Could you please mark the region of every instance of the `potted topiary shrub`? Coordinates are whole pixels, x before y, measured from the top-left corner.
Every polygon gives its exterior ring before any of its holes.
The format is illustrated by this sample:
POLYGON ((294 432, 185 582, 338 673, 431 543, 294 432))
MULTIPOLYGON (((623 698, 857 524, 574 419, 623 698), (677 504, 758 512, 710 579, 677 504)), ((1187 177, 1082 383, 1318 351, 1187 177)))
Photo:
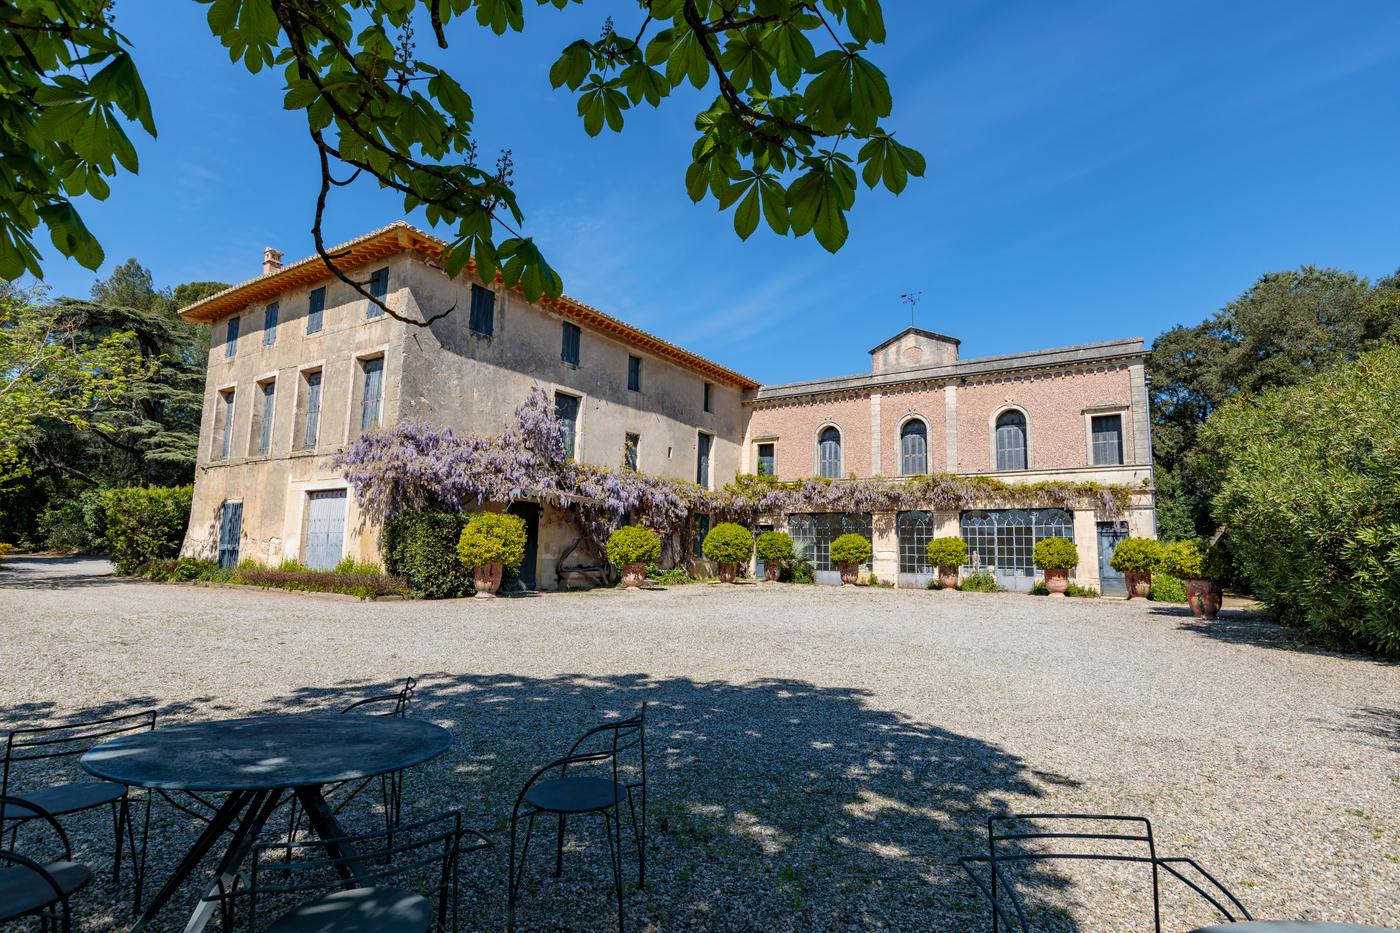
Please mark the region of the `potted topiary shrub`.
POLYGON ((1077 567, 1079 560, 1077 550, 1073 542, 1065 538, 1052 537, 1040 539, 1034 547, 1032 555, 1034 565, 1045 572, 1045 583, 1051 597, 1064 597, 1068 586, 1068 574, 1070 569, 1077 567))
POLYGON ((471 515, 462 531, 457 547, 458 557, 464 565, 472 569, 477 597, 494 597, 501 583, 505 567, 516 568, 523 562, 526 540, 525 523, 519 516, 492 512, 478 512, 471 515))
POLYGON ((1160 567, 1165 573, 1182 580, 1185 586, 1187 601, 1196 619, 1215 620, 1221 607, 1222 595, 1219 581, 1225 575, 1222 557, 1217 549, 1200 540, 1184 540, 1171 543, 1164 548, 1160 567))
POLYGON ((624 588, 633 589, 641 586, 646 577, 646 565, 659 559, 661 551, 660 537, 651 529, 639 526, 625 526, 613 532, 609 538, 606 547, 607 556, 614 565, 622 567, 622 581, 624 588))
POLYGON ((837 537, 830 545, 830 558, 839 565, 842 585, 855 585, 858 581, 858 567, 870 560, 872 552, 871 542, 860 534, 848 533, 837 537))
POLYGON ((926 549, 929 563, 936 568, 942 589, 949 591, 955 590, 958 582, 958 568, 967 563, 968 555, 966 544, 962 537, 939 537, 930 540, 926 549))
POLYGON ((1154 539, 1128 537, 1118 542, 1110 562, 1111 569, 1124 574, 1129 599, 1136 598, 1148 599, 1151 592, 1151 574, 1161 563, 1163 548, 1161 542, 1154 539))
POLYGON ((777 582, 782 569, 794 556, 793 542, 790 536, 785 532, 768 531, 759 535, 756 542, 757 556, 764 561, 765 579, 769 582, 777 582))
POLYGON ((752 555, 754 547, 754 537, 748 529, 736 523, 726 522, 715 525, 706 536, 702 544, 702 554, 717 565, 721 582, 733 583, 737 575, 739 565, 747 563, 752 555))

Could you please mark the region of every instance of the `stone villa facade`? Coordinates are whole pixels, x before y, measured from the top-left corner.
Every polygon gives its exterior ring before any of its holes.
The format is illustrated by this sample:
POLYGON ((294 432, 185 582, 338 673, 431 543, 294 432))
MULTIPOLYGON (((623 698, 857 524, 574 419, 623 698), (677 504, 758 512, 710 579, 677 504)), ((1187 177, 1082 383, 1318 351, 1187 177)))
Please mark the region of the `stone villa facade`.
MULTIPOLYGON (((435 262, 445 244, 400 221, 330 251, 397 314, 422 320, 453 309, 425 328, 395 321, 332 276, 318 257, 284 266, 276 250, 266 251, 263 274, 181 310, 184 319, 213 327, 192 514, 183 553, 234 562, 245 557, 272 564, 293 556, 315 567, 333 567, 343 556, 378 561, 378 527, 360 515, 344 479, 324 462, 365 429, 412 417, 463 432, 498 433, 533 386, 547 390, 570 427, 574 456, 585 462, 620 466, 628 449, 642 471, 721 487, 741 471, 783 478, 877 476, 944 471, 1022 481, 1089 479, 1142 487, 1125 518, 1047 509, 882 514, 773 516, 768 526, 787 528, 826 580, 833 577, 824 549, 841 530, 859 530, 874 540, 873 573, 904 585, 922 585, 929 573, 919 556, 928 536, 963 534, 978 566, 993 568, 1008 586, 1029 586, 1028 547, 1044 534, 1072 535, 1080 551, 1079 581, 1114 589, 1104 556, 1123 533, 1154 534, 1143 342, 1139 339, 960 361, 957 340, 912 327, 874 349, 869 374, 767 387, 566 296, 530 304, 519 293, 463 275, 451 280, 435 262)), ((560 584, 557 568, 579 538, 565 514, 522 493, 519 502, 494 504, 523 515, 531 534, 522 583, 547 590, 560 584)))

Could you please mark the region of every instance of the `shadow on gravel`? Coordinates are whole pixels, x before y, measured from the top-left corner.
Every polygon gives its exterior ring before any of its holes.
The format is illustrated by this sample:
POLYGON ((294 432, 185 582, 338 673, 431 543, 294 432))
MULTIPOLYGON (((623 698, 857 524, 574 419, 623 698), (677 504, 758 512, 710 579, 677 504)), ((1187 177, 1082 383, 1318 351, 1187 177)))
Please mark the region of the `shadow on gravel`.
POLYGON ((1376 707, 1365 707, 1352 712, 1348 727, 1356 732, 1367 735, 1377 740, 1378 744, 1400 754, 1400 709, 1376 707))
POLYGON ((111 586, 126 582, 127 578, 115 576, 109 565, 102 561, 84 557, 32 557, 28 558, 12 558, 6 561, 4 573, 0 573, 0 588, 38 590, 74 589, 111 586))

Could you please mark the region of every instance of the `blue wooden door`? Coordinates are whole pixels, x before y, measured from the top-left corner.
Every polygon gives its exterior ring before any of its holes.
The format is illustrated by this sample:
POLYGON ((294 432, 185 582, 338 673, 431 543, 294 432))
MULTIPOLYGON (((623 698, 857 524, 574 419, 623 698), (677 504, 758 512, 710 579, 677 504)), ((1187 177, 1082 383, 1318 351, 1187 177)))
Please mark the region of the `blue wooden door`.
POLYGON ((239 501, 227 501, 222 504, 218 550, 218 560, 221 568, 232 568, 237 565, 239 558, 243 503, 239 501))
POLYGON ((1113 570, 1109 563, 1119 542, 1128 535, 1127 522, 1097 522, 1100 587, 1101 596, 1127 596, 1127 591, 1125 577, 1121 572, 1113 570))
POLYGON ((329 570, 334 568, 342 558, 346 503, 346 492, 342 490, 311 492, 309 498, 306 546, 304 561, 309 568, 316 570, 329 570))

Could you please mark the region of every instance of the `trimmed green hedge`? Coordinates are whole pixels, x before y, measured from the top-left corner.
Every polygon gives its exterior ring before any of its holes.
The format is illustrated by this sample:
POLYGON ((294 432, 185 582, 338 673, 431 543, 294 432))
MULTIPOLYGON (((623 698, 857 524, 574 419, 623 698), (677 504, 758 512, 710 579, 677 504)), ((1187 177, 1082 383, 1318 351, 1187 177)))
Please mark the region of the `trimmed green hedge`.
POLYGON ((926 548, 926 552, 929 564, 936 568, 949 567, 960 567, 966 564, 968 559, 968 553, 966 543, 961 537, 950 537, 935 538, 929 541, 926 548))
POLYGON ((608 558, 614 565, 621 567, 635 563, 653 563, 660 558, 661 546, 659 537, 655 531, 641 526, 625 526, 614 531, 609 537, 606 548, 608 558))
POLYGON ((792 539, 786 532, 768 531, 759 535, 756 542, 757 556, 766 563, 785 564, 793 559, 794 553, 794 547, 792 539))
POLYGON ((715 525, 706 536, 702 545, 702 552, 707 559, 719 564, 746 564, 753 553, 754 539, 750 531, 743 526, 735 523, 727 522, 715 525))
POLYGON ((1164 547, 1161 542, 1153 539, 1134 537, 1128 537, 1118 542, 1110 562, 1111 568, 1121 573, 1151 573, 1159 567, 1163 556, 1164 547))
POLYGON ((838 537, 831 543, 830 550, 831 560, 839 564, 847 564, 862 565, 871 559, 872 549, 870 540, 861 535, 849 532, 838 537))
POLYGON ((499 564, 508 569, 518 568, 523 561, 527 537, 523 518, 515 515, 482 511, 470 515, 458 541, 457 554, 462 563, 470 568, 499 564))
POLYGON ((106 540, 117 571, 122 574, 133 574, 152 561, 173 558, 178 555, 190 517, 192 486, 163 487, 148 486, 144 487, 125 487, 103 490, 101 499, 106 528, 106 540))
POLYGON ((1077 567, 1079 560, 1077 548, 1069 539, 1057 537, 1042 538, 1034 545, 1032 556, 1034 565, 1041 570, 1067 570, 1077 567))
POLYGON ((381 551, 387 573, 403 579, 415 597, 429 599, 463 597, 473 593, 472 572, 463 566, 457 555, 457 547, 467 516, 461 513, 413 511, 404 513, 386 520, 381 539, 381 551))

